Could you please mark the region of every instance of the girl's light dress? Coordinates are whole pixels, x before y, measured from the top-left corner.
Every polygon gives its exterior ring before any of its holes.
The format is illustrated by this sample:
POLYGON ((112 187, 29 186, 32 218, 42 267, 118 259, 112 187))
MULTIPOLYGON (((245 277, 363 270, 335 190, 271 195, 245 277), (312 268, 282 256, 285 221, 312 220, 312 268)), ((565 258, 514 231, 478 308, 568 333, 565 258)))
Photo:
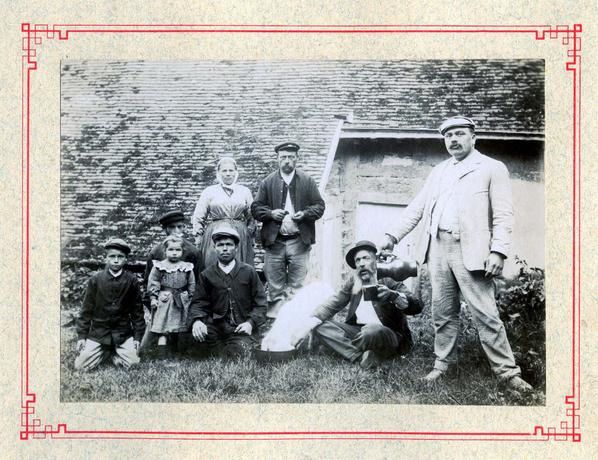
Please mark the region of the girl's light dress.
POLYGON ((194 266, 191 262, 180 261, 174 264, 166 260, 160 261, 154 260, 148 281, 148 290, 151 300, 157 299, 157 308, 152 309, 151 332, 160 334, 175 333, 187 330, 187 323, 188 309, 192 299, 196 282, 193 270, 194 266))

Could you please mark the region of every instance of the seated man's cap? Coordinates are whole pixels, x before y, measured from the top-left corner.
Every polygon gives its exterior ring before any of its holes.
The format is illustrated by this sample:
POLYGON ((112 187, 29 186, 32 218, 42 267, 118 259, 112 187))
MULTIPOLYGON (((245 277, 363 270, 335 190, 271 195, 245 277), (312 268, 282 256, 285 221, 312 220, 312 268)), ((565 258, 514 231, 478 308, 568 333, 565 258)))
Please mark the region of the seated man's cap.
POLYGON ((222 237, 225 236, 231 237, 237 244, 240 242, 240 238, 239 234, 233 227, 228 224, 221 224, 213 231, 212 238, 213 242, 222 237))
POLYGON ((350 267, 354 269, 356 268, 355 261, 355 256, 358 251, 363 250, 368 250, 376 254, 377 252, 377 248, 375 244, 370 241, 366 240, 362 240, 357 242, 353 245, 351 247, 348 251, 345 257, 346 262, 350 267))
POLYGON ((280 151, 278 150, 292 151, 296 152, 300 149, 299 145, 293 142, 285 142, 278 145, 274 148, 275 152, 277 153, 280 151))
POLYGON ((453 128, 462 127, 467 127, 475 130, 475 125, 473 121, 469 118, 460 116, 457 116, 446 119, 439 128, 440 135, 444 135, 446 131, 453 128))
POLYGON ((178 210, 174 210, 166 213, 159 217, 159 221, 162 226, 165 227, 175 222, 185 221, 185 217, 182 211, 178 210))
POLYGON ((122 251, 123 252, 127 255, 131 252, 131 248, 123 239, 117 238, 110 238, 104 245, 105 250, 112 249, 117 249, 122 251))

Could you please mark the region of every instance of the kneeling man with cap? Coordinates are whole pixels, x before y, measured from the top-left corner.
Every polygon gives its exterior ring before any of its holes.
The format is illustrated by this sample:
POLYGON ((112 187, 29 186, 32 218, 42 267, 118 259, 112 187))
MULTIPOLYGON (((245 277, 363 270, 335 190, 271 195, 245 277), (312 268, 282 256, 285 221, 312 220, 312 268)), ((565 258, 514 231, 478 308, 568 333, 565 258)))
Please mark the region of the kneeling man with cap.
POLYGON ((377 367, 381 359, 409 352, 413 342, 406 315, 414 315, 422 312, 422 303, 412 295, 402 283, 389 278, 377 278, 376 246, 372 242, 364 240, 353 245, 346 255, 346 262, 354 270, 354 274, 345 284, 340 291, 315 310, 308 327, 312 328, 316 327, 315 332, 324 344, 345 358, 353 362, 360 360, 360 365, 365 368, 377 367), (330 318, 347 306, 348 310, 345 322, 334 321, 330 318))
POLYGON ((267 304, 265 292, 257 273, 252 266, 235 260, 236 253, 240 239, 238 232, 228 224, 223 224, 213 232, 212 237, 218 261, 204 270, 200 275, 196 290, 190 307, 189 320, 192 327, 192 335, 196 341, 206 343, 209 352, 223 351, 225 355, 232 356, 244 354, 255 344, 258 327, 265 322, 265 312, 267 304))

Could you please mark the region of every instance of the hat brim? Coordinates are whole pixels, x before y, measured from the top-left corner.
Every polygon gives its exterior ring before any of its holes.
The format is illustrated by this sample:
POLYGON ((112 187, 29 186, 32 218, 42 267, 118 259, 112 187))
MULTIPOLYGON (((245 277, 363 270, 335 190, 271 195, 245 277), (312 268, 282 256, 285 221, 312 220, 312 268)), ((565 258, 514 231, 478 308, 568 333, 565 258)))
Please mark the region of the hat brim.
POLYGON ((460 128, 468 128, 475 131, 475 127, 473 125, 469 124, 456 124, 458 125, 453 125, 440 130, 440 134, 443 135, 448 131, 453 129, 460 128))
POLYGON ((129 255, 131 251, 131 249, 127 247, 121 246, 123 245, 114 244, 104 245, 105 250, 107 251, 111 249, 115 249, 120 251, 124 253, 125 255, 129 255))
POLYGON ((279 151, 292 151, 296 153, 300 150, 300 146, 298 144, 288 142, 290 143, 284 143, 277 145, 274 149, 274 150, 277 154, 279 151))
POLYGON ((233 239, 237 245, 239 244, 240 240, 240 238, 236 235, 228 233, 222 233, 224 232, 220 233, 214 233, 211 238, 214 243, 218 240, 220 239, 229 238, 233 239))
POLYGON ((160 224, 164 227, 165 227, 174 223, 181 222, 185 223, 187 219, 183 216, 173 216, 159 221, 160 224))
POLYGON ((355 260, 355 254, 361 250, 366 250, 375 254, 377 254, 377 249, 375 246, 368 244, 360 244, 350 249, 347 253, 345 257, 347 263, 352 269, 356 269, 355 260))

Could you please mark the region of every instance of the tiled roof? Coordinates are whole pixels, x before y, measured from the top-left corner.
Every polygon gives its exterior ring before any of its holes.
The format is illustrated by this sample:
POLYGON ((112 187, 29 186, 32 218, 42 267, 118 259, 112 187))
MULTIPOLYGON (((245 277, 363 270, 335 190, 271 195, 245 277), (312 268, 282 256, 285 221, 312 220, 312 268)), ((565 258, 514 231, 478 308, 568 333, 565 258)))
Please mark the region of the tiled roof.
POLYGON ((236 156, 240 169, 240 181, 255 192, 260 179, 275 168, 273 146, 282 141, 293 140, 301 145, 301 167, 318 181, 321 176, 327 153, 337 122, 333 115, 353 112, 357 124, 406 129, 434 129, 444 116, 462 114, 474 117, 480 129, 513 132, 544 132, 544 61, 479 60, 474 61, 244 61, 153 62, 63 61, 61 84, 61 193, 63 258, 96 258, 98 244, 115 234, 127 238, 134 247, 133 258, 140 260, 161 232, 154 219, 167 208, 179 207, 190 215, 202 190, 215 181, 214 164, 224 154, 236 156))

